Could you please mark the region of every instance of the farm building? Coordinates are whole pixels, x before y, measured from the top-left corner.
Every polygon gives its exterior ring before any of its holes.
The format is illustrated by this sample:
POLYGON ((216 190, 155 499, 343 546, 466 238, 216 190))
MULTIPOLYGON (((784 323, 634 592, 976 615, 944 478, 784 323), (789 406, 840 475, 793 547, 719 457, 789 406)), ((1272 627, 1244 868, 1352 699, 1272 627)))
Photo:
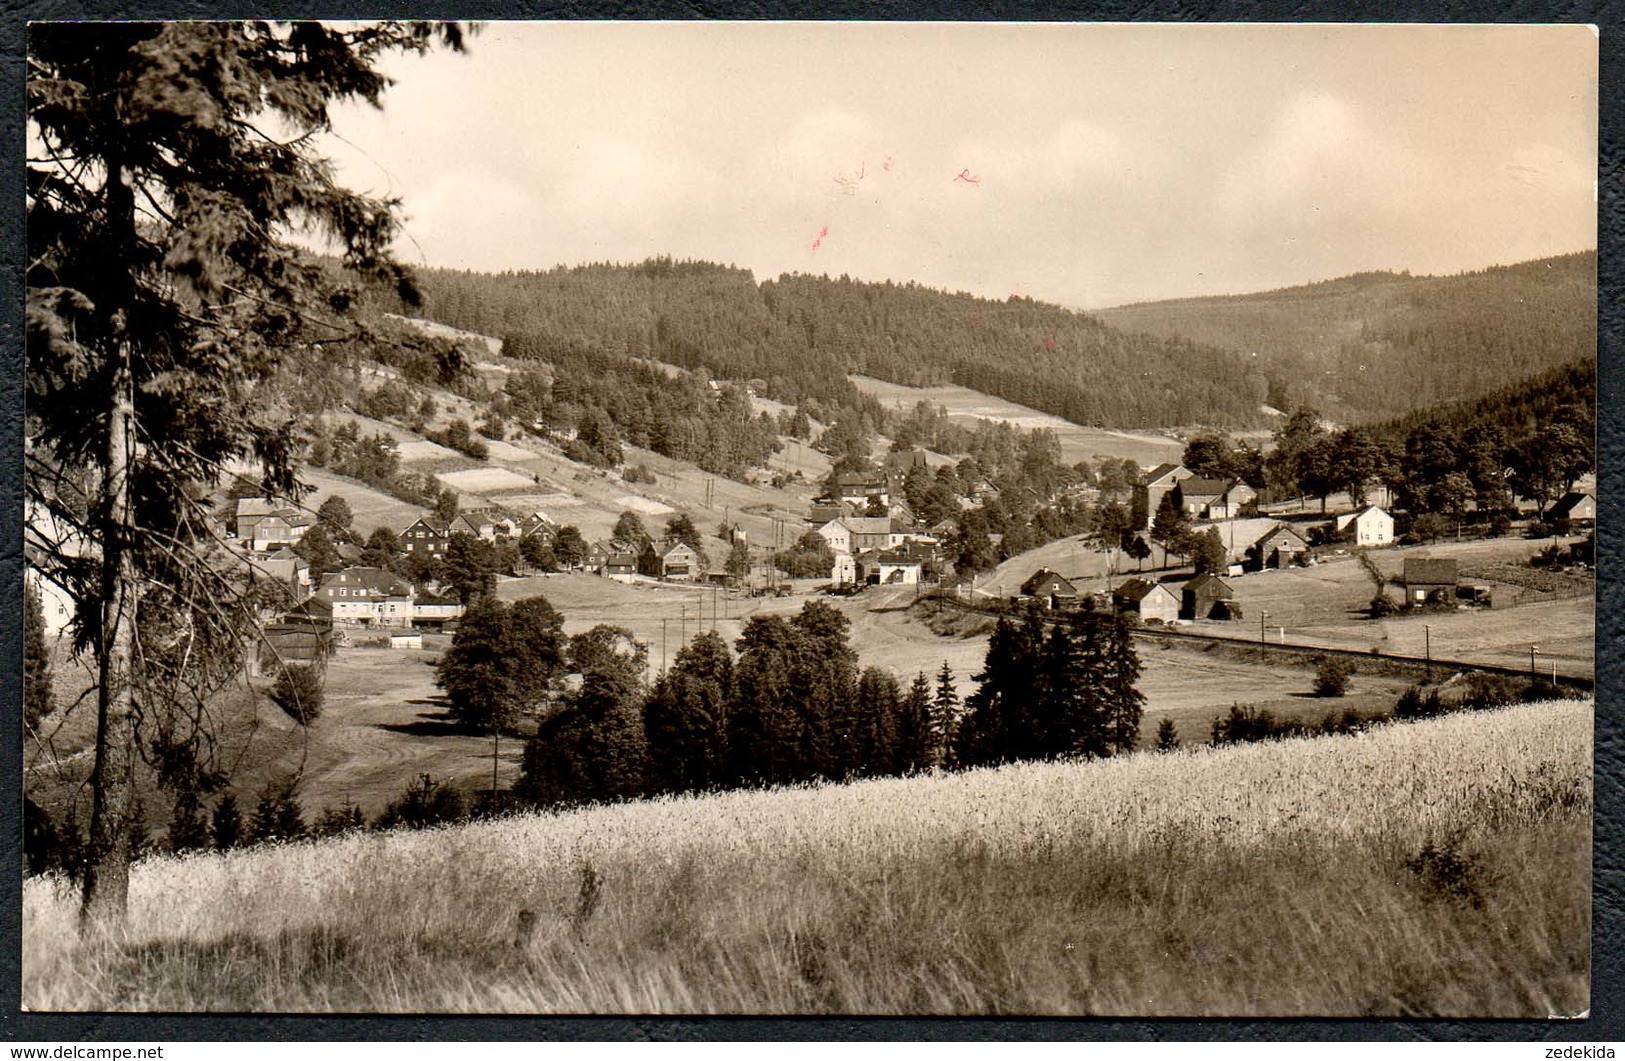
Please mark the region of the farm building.
POLYGON ((851 554, 853 551, 851 530, 844 517, 837 517, 816 528, 816 532, 827 544, 834 554, 851 554))
POLYGON ((1147 579, 1134 578, 1127 581, 1112 592, 1113 609, 1120 614, 1129 613, 1138 615, 1142 620, 1155 619, 1167 622, 1178 618, 1181 608, 1181 599, 1167 585, 1147 579))
POLYGON ((890 550, 875 550, 859 554, 856 558, 859 581, 870 584, 917 584, 922 581, 923 563, 907 549, 890 550))
POLYGON ((1572 524, 1594 524, 1596 519, 1596 500, 1593 494, 1581 492, 1569 492, 1554 505, 1548 514, 1550 520, 1567 520, 1572 524))
POLYGON ((281 583, 300 596, 307 594, 311 586, 310 565, 306 560, 286 550, 263 558, 249 560, 255 575, 281 583))
POLYGON ((707 565, 695 550, 684 542, 674 539, 665 539, 659 542, 648 542, 637 559, 637 572, 645 576, 672 581, 695 581, 703 579, 707 565))
POLYGON ((1164 463, 1148 471, 1134 487, 1131 515, 1134 529, 1148 528, 1164 497, 1183 481, 1192 478, 1194 473, 1177 464, 1164 463))
POLYGON ((262 636, 248 665, 252 675, 276 675, 285 664, 321 665, 336 651, 336 643, 333 624, 320 606, 312 608, 295 609, 278 621, 262 628, 262 636))
POLYGON ((521 518, 518 522, 518 530, 521 538, 527 538, 537 534, 543 534, 547 540, 551 540, 555 535, 557 528, 556 522, 540 510, 535 510, 521 518))
POLYGON ((1409 557, 1404 560, 1403 577, 1406 601, 1413 604, 1431 601, 1454 604, 1459 578, 1459 564, 1455 558, 1431 558, 1409 557))
POLYGON ((519 537, 519 522, 493 509, 483 508, 460 513, 449 524, 447 534, 463 533, 490 542, 519 537))
POLYGON ((1191 620, 1202 619, 1231 619, 1240 617, 1240 609, 1233 599, 1233 590, 1224 580, 1210 573, 1203 573, 1190 580, 1182 587, 1180 617, 1191 620))
POLYGON ((883 506, 890 504, 890 494, 886 478, 883 474, 853 472, 835 476, 827 495, 831 499, 865 506, 874 500, 883 506))
POLYGON ((1391 544, 1394 540, 1394 520, 1388 513, 1375 505, 1339 517, 1336 522, 1336 531, 1348 534, 1357 546, 1377 546, 1391 544))
POLYGON ((423 634, 418 631, 400 631, 391 633, 389 639, 389 648, 398 650, 423 648, 423 634))
POLYGON ((67 628, 75 612, 75 604, 72 598, 57 584, 37 574, 32 574, 35 586, 39 593, 43 619, 43 629, 46 635, 52 637, 58 636, 67 628))
POLYGON ((1042 600, 1046 607, 1061 608, 1075 606, 1079 595, 1076 586, 1069 580, 1050 569, 1041 567, 1021 585, 1021 594, 1042 600))
POLYGON ((1256 569, 1288 567, 1297 559, 1308 552, 1308 544, 1302 536, 1286 524, 1279 524, 1258 539, 1248 551, 1256 569))
POLYGON ((424 594, 415 599, 413 603, 413 626, 431 629, 443 629, 447 624, 460 619, 464 612, 464 607, 457 598, 424 594))
POLYGON ((253 550, 262 552, 274 548, 280 548, 300 539, 314 522, 313 518, 292 505, 271 498, 237 498, 235 509, 235 536, 241 540, 251 542, 253 550))
POLYGON ((852 505, 837 501, 815 501, 810 505, 807 517, 807 521, 816 527, 820 527, 832 521, 857 514, 858 509, 852 505))
POLYGON ((1175 487, 1182 509, 1188 516, 1198 520, 1219 520, 1235 518, 1241 514, 1242 509, 1256 500, 1257 493, 1244 482, 1232 479, 1204 479, 1193 476, 1177 483, 1175 487))
POLYGON ((630 546, 617 540, 600 540, 589 546, 585 562, 585 569, 605 576, 614 575, 629 575, 638 573, 639 553, 630 546))

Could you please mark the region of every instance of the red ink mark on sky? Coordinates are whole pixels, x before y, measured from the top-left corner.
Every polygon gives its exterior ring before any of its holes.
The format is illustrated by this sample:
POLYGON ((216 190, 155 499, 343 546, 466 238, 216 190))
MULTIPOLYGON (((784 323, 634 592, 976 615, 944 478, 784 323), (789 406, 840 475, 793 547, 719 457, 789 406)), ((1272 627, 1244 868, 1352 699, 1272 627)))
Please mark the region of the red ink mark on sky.
POLYGON ((828 226, 823 226, 820 232, 811 245, 811 249, 814 253, 818 250, 823 240, 828 235, 828 226))
POLYGON ((961 182, 973 185, 980 185, 980 178, 971 174, 967 168, 961 171, 953 179, 954 182, 961 182))
POLYGON ((888 155, 883 163, 883 171, 890 171, 892 164, 892 156, 888 155))

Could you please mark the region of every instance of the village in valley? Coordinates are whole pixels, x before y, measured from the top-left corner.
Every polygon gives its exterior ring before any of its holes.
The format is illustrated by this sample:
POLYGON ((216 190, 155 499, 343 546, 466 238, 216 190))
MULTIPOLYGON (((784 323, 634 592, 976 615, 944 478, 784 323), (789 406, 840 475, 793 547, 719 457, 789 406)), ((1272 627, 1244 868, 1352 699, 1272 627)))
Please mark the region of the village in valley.
MULTIPOLYGON (((622 26, 176 22, 39 25, 30 35, 30 153, 22 755, 24 1004, 32 1010, 1509 1017, 1545 1020, 1590 1006, 1592 737, 1597 658, 1597 268, 1593 184, 1488 186, 1471 248, 1413 231, 1477 171, 1416 191, 1427 166, 1368 172, 1370 130, 1396 123, 1394 158, 1432 150, 1440 124, 1501 113, 1481 99, 1526 47, 1557 113, 1596 96, 1594 32, 1423 37, 1479 72, 1470 92, 1408 55, 1405 108, 1387 79, 1331 91, 1310 75, 1291 99, 1257 70, 1381 70, 1400 35, 1260 36, 1221 63, 1259 102, 1208 116, 1275 115, 1213 138, 1201 216, 1170 217, 1193 168, 1144 129, 1189 125, 1189 84, 1119 48, 1169 27, 1055 28, 1055 42, 1010 25, 947 41, 988 69, 1074 79, 1085 55, 1161 84, 1090 112, 1124 116, 1153 99, 1163 118, 1032 118, 1012 102, 974 138, 950 121, 904 150, 881 141, 937 108, 884 100, 875 126, 836 109, 736 129, 733 109, 688 104, 750 91, 792 116, 822 89, 798 80, 799 38, 935 62, 938 45, 813 23, 737 46, 736 27, 658 27, 648 85, 631 99, 600 81, 622 26), (485 48, 513 84, 555 66, 573 96, 535 109, 533 130, 470 75, 485 48), (349 190, 372 150, 423 180, 401 195, 349 190), (445 167, 474 143, 512 143, 522 173, 479 183, 510 160, 470 153, 478 178, 445 167), (409 101, 396 128, 355 115, 398 79, 409 101), (515 205, 555 165, 564 206, 515 205), (697 164, 663 137, 690 127, 720 159, 697 164), (1405 208, 1320 210, 1379 187, 1405 208), (475 107, 428 121, 467 89, 475 107), (1569 220, 1527 236, 1542 209, 1569 220), (1437 94, 1443 116, 1405 117, 1437 94)), ((1491 174, 1538 169, 1500 159, 1525 102, 1473 132, 1491 174)), ((1597 135, 1578 115, 1563 150, 1552 172, 1589 172, 1597 135)))
MULTIPOLYGON (((954 391, 884 389, 905 440, 911 418, 1006 435, 1064 469, 1037 508, 1061 508, 1086 529, 1014 553, 977 516, 1005 508, 992 475, 970 460, 883 438, 862 441, 869 457, 841 457, 788 434, 766 469, 732 482, 628 446, 617 470, 571 460, 572 438, 517 421, 503 386, 516 371, 496 340, 421 320, 394 324, 464 346, 475 382, 453 394, 373 364, 360 375, 385 391, 410 386, 412 413, 391 420, 339 415, 318 435, 381 440, 405 468, 442 483, 434 511, 415 507, 327 468, 306 466, 316 489, 301 500, 255 496, 250 475, 229 480, 211 515, 210 534, 258 580, 274 586, 246 660, 252 683, 267 691, 285 668, 311 668, 325 676, 328 711, 293 740, 245 745, 242 755, 267 784, 314 740, 323 752, 302 772, 302 800, 377 814, 419 777, 464 790, 468 800, 518 781, 527 723, 495 758, 478 728, 459 728, 430 666, 454 639, 465 610, 485 593, 510 602, 538 592, 559 606, 567 634, 605 626, 626 632, 656 682, 688 641, 705 629, 736 638, 751 615, 791 614, 809 600, 827 600, 849 619, 859 660, 903 675, 951 673, 956 695, 970 695, 994 618, 1036 606, 1052 617, 1115 614, 1137 629, 1146 665, 1142 742, 1149 744, 1166 720, 1179 741, 1201 741, 1237 705, 1315 724, 1340 712, 1382 712, 1412 679, 1501 672, 1586 689, 1592 680, 1591 475, 1575 464, 1561 494, 1490 511, 1470 500, 1448 521, 1394 507, 1399 469, 1316 497, 1249 484, 1238 468, 1261 469, 1289 430, 1268 434, 1094 432, 979 394, 972 413, 948 413, 954 391), (1347 696, 1301 699, 1328 653, 1352 662, 1347 696), (446 428, 421 420, 425 400, 446 428), (1085 444, 1093 458, 1063 463, 1085 444), (439 444, 449 430, 464 449, 439 444)), ((740 391, 776 424, 794 419, 749 383, 709 382, 740 391)), ((46 630, 55 635, 70 609, 45 583, 46 630)), ((1336 427, 1299 420, 1323 451, 1338 445, 1336 427)), ((354 407, 380 412, 364 385, 354 407)), ((1005 491, 1031 487, 1005 477, 1005 491)))

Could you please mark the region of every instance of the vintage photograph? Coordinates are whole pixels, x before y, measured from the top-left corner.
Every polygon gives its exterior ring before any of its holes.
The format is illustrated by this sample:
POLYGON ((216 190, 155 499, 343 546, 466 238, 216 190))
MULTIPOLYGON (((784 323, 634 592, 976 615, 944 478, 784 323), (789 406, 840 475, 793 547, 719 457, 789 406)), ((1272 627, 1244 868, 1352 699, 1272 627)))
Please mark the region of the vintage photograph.
POLYGON ((1597 365, 1598 32, 1589 25, 40 21, 27 28, 22 1004, 30 1012, 408 1013, 1573 1018, 1590 1012, 1597 365))

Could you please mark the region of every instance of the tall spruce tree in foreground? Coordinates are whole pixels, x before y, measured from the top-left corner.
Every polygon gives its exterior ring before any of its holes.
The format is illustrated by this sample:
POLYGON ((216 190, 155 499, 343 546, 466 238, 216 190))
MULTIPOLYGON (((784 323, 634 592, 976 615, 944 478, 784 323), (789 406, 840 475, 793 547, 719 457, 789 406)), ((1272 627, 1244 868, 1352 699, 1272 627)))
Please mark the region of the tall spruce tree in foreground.
POLYGON ((1021 757, 1033 727, 1030 718, 1042 656, 1044 631, 1037 610, 1031 610, 1019 620, 1001 615, 991 635, 983 669, 975 677, 979 687, 967 698, 954 749, 956 761, 962 766, 980 766, 1009 762, 1021 757))
POLYGON ((405 287, 405 274, 387 253, 396 231, 395 203, 356 195, 339 186, 316 148, 334 103, 360 99, 376 106, 389 82, 375 66, 388 51, 424 51, 438 38, 458 48, 462 37, 454 27, 393 23, 335 28, 312 23, 196 22, 34 23, 28 33, 27 96, 31 148, 27 173, 28 537, 43 573, 75 599, 75 645, 94 656, 98 691, 89 850, 81 899, 86 927, 121 920, 126 902, 137 757, 155 738, 137 733, 137 718, 188 706, 163 742, 196 737, 195 711, 227 667, 171 672, 152 690, 147 662, 160 645, 185 642, 186 661, 241 659, 240 638, 254 605, 198 555, 209 534, 195 486, 217 482, 227 461, 254 461, 268 492, 293 497, 296 441, 288 405, 268 388, 285 361, 354 337, 344 317, 364 280, 405 287), (324 266, 289 236, 298 231, 326 240, 340 267, 324 266))

